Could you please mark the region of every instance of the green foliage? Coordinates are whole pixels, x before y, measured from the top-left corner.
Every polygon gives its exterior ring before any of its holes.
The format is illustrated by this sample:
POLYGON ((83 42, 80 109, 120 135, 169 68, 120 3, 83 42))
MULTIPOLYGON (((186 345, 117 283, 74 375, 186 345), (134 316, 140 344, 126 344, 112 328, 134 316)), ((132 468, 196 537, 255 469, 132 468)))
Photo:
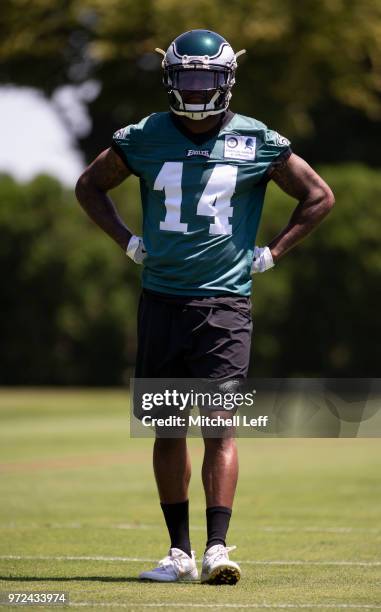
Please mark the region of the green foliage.
POLYGON ((0 209, 0 229, 2 237, 0 249, 0 264, 3 281, 2 290, 2 317, 0 321, 2 344, 6 349, 3 354, 0 377, 1 383, 27 383, 114 384, 122 382, 127 367, 133 363, 135 351, 135 313, 137 306, 139 280, 138 271, 98 229, 89 222, 76 203, 72 193, 64 190, 56 180, 41 175, 28 185, 18 185, 8 177, 1 178, 0 189, 2 205, 0 209))
POLYGON ((154 111, 167 109, 166 96, 161 87, 160 60, 152 50, 157 46, 166 48, 172 39, 182 32, 194 28, 213 29, 227 37, 235 49, 247 48, 247 55, 241 58, 233 101, 235 109, 244 114, 254 114, 309 150, 308 159, 342 161, 362 152, 363 158, 378 164, 378 149, 360 144, 372 141, 374 127, 379 129, 381 116, 380 78, 381 36, 381 4, 372 0, 310 0, 300 3, 290 0, 231 0, 228 4, 222 0, 198 0, 182 5, 176 0, 65 0, 29 2, 25 0, 3 0, 0 24, 0 82, 39 87, 49 95, 60 85, 81 83, 90 77, 99 80, 102 86, 100 95, 89 107, 95 130, 80 142, 89 159, 108 143, 113 131, 154 111), (325 127, 341 146, 326 147, 325 127))
MULTIPOLYGON (((122 384, 131 373, 135 361, 136 338, 135 325, 139 291, 140 268, 132 264, 111 240, 89 221, 76 202, 73 193, 62 188, 56 180, 43 175, 23 186, 4 175, 0 180, 0 270, 2 279, 0 333, 3 348, 0 375, 0 384, 122 384)), ((254 311, 253 374, 269 376, 377 376, 381 355, 379 306, 381 281, 381 256, 379 246, 379 233, 381 225, 381 175, 360 165, 321 168, 321 174, 333 188, 337 202, 333 211, 315 233, 288 255, 272 270, 256 277, 253 297, 254 311)), ((290 216, 295 203, 270 183, 258 244, 264 244, 281 229, 290 216)), ((135 233, 141 228, 138 183, 133 177, 112 193, 121 213, 135 233)))
MULTIPOLYGON (((269 376, 348 376, 359 377, 378 376, 381 355, 379 306, 381 297, 381 255, 379 245, 379 234, 381 226, 381 210, 378 204, 381 197, 381 175, 360 165, 344 165, 337 167, 323 167, 319 171, 335 192, 336 205, 322 225, 310 236, 290 253, 271 271, 255 278, 254 297, 254 311, 258 329, 254 337, 255 372, 269 376)), ((294 205, 293 201, 282 193, 275 185, 270 184, 259 241, 264 244, 286 223, 294 205)))

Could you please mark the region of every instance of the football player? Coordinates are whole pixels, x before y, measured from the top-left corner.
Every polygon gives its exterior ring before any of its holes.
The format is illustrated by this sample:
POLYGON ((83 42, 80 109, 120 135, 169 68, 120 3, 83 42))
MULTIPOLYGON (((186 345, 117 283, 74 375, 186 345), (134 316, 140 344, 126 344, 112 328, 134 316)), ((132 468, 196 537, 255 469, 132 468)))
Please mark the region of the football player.
MULTIPOLYGON (((229 109, 239 56, 221 35, 207 30, 192 30, 177 37, 166 50, 156 49, 162 56, 163 80, 169 101, 169 112, 157 112, 115 132, 111 145, 89 165, 79 179, 76 188, 77 198, 87 213, 123 250, 134 263, 143 264, 142 289, 138 317, 138 345, 135 377, 140 378, 193 378, 235 381, 247 377, 252 326, 250 299, 253 275, 270 269, 326 216, 334 204, 332 191, 318 174, 302 159, 292 152, 288 140, 256 119, 238 114, 229 109), (271 179, 298 202, 289 222, 266 247, 254 247, 267 185, 271 179), (133 236, 107 193, 131 175, 139 176, 143 211, 143 236, 133 236)), ((169 553, 154 569, 141 573, 141 578, 160 582, 189 581, 199 578, 189 536, 188 494, 191 466, 185 438, 156 437, 154 445, 154 469, 161 505, 171 542, 169 553)), ((207 541, 202 564, 201 582, 212 584, 234 584, 240 579, 240 568, 229 556, 226 540, 238 475, 237 451, 234 436, 206 437, 202 474, 206 500, 207 541)))

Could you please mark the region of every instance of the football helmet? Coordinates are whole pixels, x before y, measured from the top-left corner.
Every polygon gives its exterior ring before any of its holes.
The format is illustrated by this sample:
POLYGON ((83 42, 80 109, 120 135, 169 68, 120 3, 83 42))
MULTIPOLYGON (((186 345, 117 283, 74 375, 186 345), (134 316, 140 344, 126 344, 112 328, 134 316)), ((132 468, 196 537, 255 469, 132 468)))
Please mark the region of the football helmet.
POLYGON ((185 116, 191 119, 198 120, 221 113, 228 107, 231 97, 231 90, 235 82, 235 73, 237 66, 237 57, 243 54, 245 49, 235 53, 229 43, 220 35, 212 31, 199 29, 186 32, 177 37, 170 45, 166 52, 159 48, 154 49, 163 55, 162 67, 164 71, 163 82, 168 94, 170 108, 175 114, 185 116))

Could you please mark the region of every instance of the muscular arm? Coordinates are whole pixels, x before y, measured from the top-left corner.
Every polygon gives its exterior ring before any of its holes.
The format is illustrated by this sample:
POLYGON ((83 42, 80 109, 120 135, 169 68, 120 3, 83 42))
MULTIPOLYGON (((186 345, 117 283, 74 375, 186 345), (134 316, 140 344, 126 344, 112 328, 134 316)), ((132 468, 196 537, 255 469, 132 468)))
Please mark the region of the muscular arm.
POLYGON ((130 175, 130 173, 118 155, 110 148, 101 153, 85 170, 78 180, 75 189, 76 196, 81 206, 92 220, 118 244, 125 250, 132 234, 121 218, 114 204, 111 199, 107 194, 109 190, 117 186, 130 175))
POLYGON ((318 174, 301 158, 293 153, 289 158, 273 168, 270 177, 285 192, 299 201, 287 225, 268 245, 271 251, 274 262, 280 258, 313 230, 324 218, 334 205, 334 197, 330 188, 318 174))

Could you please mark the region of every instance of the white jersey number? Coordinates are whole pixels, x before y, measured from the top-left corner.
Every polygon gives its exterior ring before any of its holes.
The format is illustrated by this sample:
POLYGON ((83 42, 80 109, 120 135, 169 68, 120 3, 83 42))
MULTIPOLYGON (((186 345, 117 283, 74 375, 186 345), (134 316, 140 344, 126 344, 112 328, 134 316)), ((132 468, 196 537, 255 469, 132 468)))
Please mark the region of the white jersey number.
MULTIPOLYGON (((214 223, 210 223, 209 234, 232 234, 232 226, 228 219, 233 216, 233 209, 230 205, 235 189, 237 180, 237 167, 230 165, 216 165, 213 170, 198 203, 197 210, 198 215, 214 217, 214 223)), ((179 232, 187 232, 189 224, 181 222, 181 211, 182 191, 181 186, 183 167, 183 162, 165 162, 162 167, 154 183, 154 190, 165 191, 166 220, 160 222, 160 229, 179 232)))

